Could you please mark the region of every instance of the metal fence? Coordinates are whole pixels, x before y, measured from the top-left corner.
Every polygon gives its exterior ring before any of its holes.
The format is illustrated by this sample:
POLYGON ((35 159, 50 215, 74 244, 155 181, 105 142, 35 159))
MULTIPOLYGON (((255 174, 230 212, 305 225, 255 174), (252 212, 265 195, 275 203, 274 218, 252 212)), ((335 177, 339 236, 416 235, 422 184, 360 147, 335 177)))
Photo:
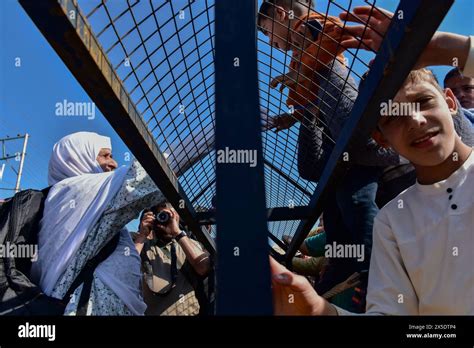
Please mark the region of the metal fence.
MULTIPOLYGON (((211 252, 215 252, 215 238, 217 233, 218 246, 230 247, 240 235, 246 255, 237 262, 229 250, 220 248, 217 267, 218 313, 267 314, 270 308, 268 266, 254 265, 257 260, 263 261, 268 254, 268 243, 280 245, 284 233, 294 237, 282 260, 290 260, 321 214, 325 199, 344 176, 345 164, 340 157, 367 136, 376 123, 380 103, 394 95, 451 5, 453 0, 402 0, 397 10, 403 12, 402 18, 396 15, 372 66, 361 49, 345 51, 347 76, 339 75, 340 84, 334 85, 327 76, 337 73, 333 62, 324 74, 317 70, 319 81, 317 94, 310 90, 297 91, 296 95, 308 101, 303 118, 288 129, 277 132, 268 128, 273 116, 287 113, 290 119, 300 112, 286 102, 289 92, 270 88, 271 78, 288 72, 290 61, 296 61, 299 70, 312 67, 298 60, 295 48, 291 55, 272 47, 265 36, 257 31, 255 23, 259 1, 199 0, 190 1, 88 0, 18 0, 31 18, 108 120, 173 205, 178 208, 189 227, 211 252), (228 142, 245 149, 256 149, 260 162, 253 171, 241 166, 222 166, 216 178, 216 149, 223 149, 228 142), (312 147, 305 148, 301 141, 302 132, 319 127, 319 136, 311 141, 324 145, 327 153, 318 180, 307 181, 301 177, 301 168, 312 161, 312 147), (351 110, 341 128, 333 132, 338 106, 345 100, 350 100, 351 110), (216 185, 234 177, 235 187, 226 195, 216 192, 216 185), (233 126, 240 139, 224 139, 233 126), (247 289, 266 282, 268 287, 253 293, 247 289), (364 86, 359 92, 357 85, 367 70, 364 86), (239 110, 224 107, 223 101, 230 103, 239 110), (256 183, 260 185, 253 192, 247 188, 256 183), (241 286, 242 276, 247 276, 248 284, 241 286), (225 73, 234 80, 225 83, 225 73), (210 230, 202 228, 205 224, 213 225, 210 230), (243 51, 230 55, 236 47, 243 51), (226 61, 230 56, 243 59, 226 61), (216 119, 223 123, 216 129, 216 119), (217 208, 217 231, 214 225, 217 208), (240 74, 230 70, 239 67, 240 74), (354 77, 355 85, 348 80, 354 77)), ((320 33, 324 38, 324 26, 338 24, 330 17, 359 5, 375 6, 375 0, 329 0, 316 3, 322 19, 320 33)), ((335 54, 319 48, 313 59, 317 62, 330 53, 334 62, 335 54)), ((328 35, 329 43, 337 50, 339 43, 328 35)), ((298 73, 294 82, 301 82, 302 76, 298 73)), ((304 32, 303 42, 309 39, 304 32)), ((268 18, 274 26, 273 16, 268 18)))

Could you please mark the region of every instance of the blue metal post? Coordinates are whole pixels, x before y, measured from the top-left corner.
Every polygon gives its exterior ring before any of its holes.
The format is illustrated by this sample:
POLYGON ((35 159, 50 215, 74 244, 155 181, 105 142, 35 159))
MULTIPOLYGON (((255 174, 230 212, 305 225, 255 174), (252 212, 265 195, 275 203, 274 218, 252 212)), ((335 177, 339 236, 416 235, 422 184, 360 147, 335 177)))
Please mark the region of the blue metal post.
POLYGON ((258 91, 257 66, 256 17, 256 0, 239 1, 216 0, 215 13, 215 37, 216 115, 216 180, 217 202, 216 212, 217 232, 217 295, 216 302, 218 315, 270 315, 272 311, 272 301, 270 285, 268 232, 265 207, 264 176, 258 91))

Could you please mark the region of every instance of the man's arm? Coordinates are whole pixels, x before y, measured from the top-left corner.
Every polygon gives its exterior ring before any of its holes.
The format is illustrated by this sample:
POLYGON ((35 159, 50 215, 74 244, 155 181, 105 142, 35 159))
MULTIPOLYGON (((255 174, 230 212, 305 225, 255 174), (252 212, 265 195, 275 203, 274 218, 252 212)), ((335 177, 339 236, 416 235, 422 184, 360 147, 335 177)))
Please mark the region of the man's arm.
MULTIPOLYGON (((199 246, 199 244, 194 242, 186 236, 182 236, 184 237, 179 238, 178 243, 181 247, 186 255, 186 259, 193 268, 198 275, 204 276, 208 274, 211 266, 209 254, 199 246)), ((179 226, 179 215, 175 210, 163 209, 165 211, 171 216, 170 220, 164 228, 175 238, 181 233, 179 226)))
MULTIPOLYGON (((346 48, 361 48, 377 52, 379 49, 385 34, 390 24, 393 13, 380 8, 373 8, 370 6, 363 6, 354 8, 353 12, 342 12, 339 17, 344 20, 360 23, 363 25, 347 26, 344 29, 345 33, 352 35, 352 38, 342 41, 341 44, 346 48)), ((471 45, 469 37, 452 33, 444 32, 436 32, 417 62, 415 69, 423 68, 429 66, 439 65, 456 66, 464 69, 469 55, 471 45)))
POLYGON ((140 223, 138 233, 135 234, 133 239, 136 249, 140 255, 143 248, 144 244, 151 232, 152 228, 155 218, 153 213, 152 212, 149 212, 145 213, 140 223))
MULTIPOLYGON (((299 250, 302 254, 306 255, 310 255, 311 254, 310 253, 306 245, 306 240, 308 240, 308 238, 300 245, 299 250)), ((284 235, 283 238, 282 237, 284 243, 288 245, 291 243, 292 237, 288 235, 284 235)), ((312 256, 314 256, 315 255, 311 255, 312 256)), ((311 238, 310 236, 309 238, 311 238)))
POLYGON ((269 121, 267 130, 269 130, 275 128, 276 133, 277 132, 287 129, 293 126, 296 122, 301 121, 301 116, 298 112, 292 113, 294 114, 285 113, 272 117, 269 121))
MULTIPOLYGON (((369 276, 366 315, 418 315, 418 298, 406 270, 397 244, 392 232, 388 226, 376 218, 374 225, 374 238, 369 276)), ((274 260, 270 259, 272 278, 272 286, 275 315, 357 315, 332 305, 320 296, 316 292, 305 278, 291 272, 274 260)))
POLYGON ((211 266, 210 258, 209 253, 201 249, 198 244, 190 239, 186 235, 178 241, 186 256, 186 260, 188 261, 195 271, 195 272, 201 276, 205 276, 209 273, 211 266))
POLYGON ((134 239, 135 248, 140 255, 143 249, 144 244, 146 240, 146 238, 144 238, 138 234, 137 235, 134 239))
POLYGON ((465 68, 470 48, 470 38, 467 36, 446 32, 437 31, 434 35, 420 57, 416 65, 416 68, 421 68, 429 66, 441 65, 450 66, 457 66, 461 68, 465 68))

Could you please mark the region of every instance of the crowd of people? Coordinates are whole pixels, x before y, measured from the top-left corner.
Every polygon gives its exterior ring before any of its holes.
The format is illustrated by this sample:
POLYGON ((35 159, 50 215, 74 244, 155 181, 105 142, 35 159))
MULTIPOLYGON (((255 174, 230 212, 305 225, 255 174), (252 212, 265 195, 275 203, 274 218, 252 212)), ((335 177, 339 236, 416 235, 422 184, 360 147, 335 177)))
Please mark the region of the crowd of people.
MULTIPOLYGON (((472 258, 474 210, 473 189, 474 170, 472 148, 474 144, 472 115, 474 63, 474 38, 450 33, 436 32, 392 102, 417 106, 404 114, 380 114, 379 120, 369 139, 360 142, 361 146, 350 153, 345 177, 324 203, 324 243, 319 234, 306 239, 299 251, 309 256, 328 259, 323 264, 313 259, 293 260, 293 270, 308 276, 308 268, 313 269, 313 284, 301 275, 297 275, 271 259, 275 313, 305 315, 344 315, 357 313, 395 315, 474 314, 474 273, 472 269, 472 258), (363 245, 367 257, 358 259, 353 255, 334 255, 329 247, 335 243, 344 246, 363 245), (427 66, 450 65, 454 62, 458 63, 446 76, 443 89, 427 66), (351 288, 353 296, 342 300, 331 298, 351 288), (325 254, 321 255, 321 243, 325 248, 325 254), (287 298, 290 293, 294 295, 290 303, 287 298), (369 273, 365 284, 363 275, 369 273)), ((344 49, 359 48, 377 52, 394 15, 385 10, 369 6, 356 7, 352 12, 342 12, 338 18, 327 16, 323 18, 314 10, 312 1, 268 0, 261 6, 258 20, 261 30, 269 39, 271 45, 284 51, 293 50, 293 57, 288 74, 277 77, 271 83, 273 87, 289 88, 288 104, 304 112, 282 114, 274 120, 278 131, 301 121, 299 140, 298 167, 302 177, 317 182, 324 157, 324 139, 318 143, 314 141, 327 132, 334 138, 338 137, 357 95, 357 90, 341 57, 344 49), (341 27, 339 20, 354 22, 358 25, 341 27), (304 101, 291 98, 300 89, 304 101), (320 61, 315 46, 324 51, 320 61)))
MULTIPOLYGON (((270 257, 274 311, 278 315, 344 315, 356 313, 413 315, 424 314, 474 314, 474 272, 473 268, 474 182, 474 38, 437 31, 393 100, 394 103, 411 103, 420 107, 410 114, 381 116, 371 135, 350 151, 345 177, 325 201, 320 226, 305 240, 293 262, 292 272, 270 257), (452 57, 458 57, 458 65, 447 74, 442 88, 428 66, 452 64, 452 57), (361 246, 364 255, 338 255, 331 246, 361 246)), ((55 144, 49 161, 48 178, 49 189, 44 204, 38 237, 38 257, 31 267, 30 277, 46 296, 64 301, 63 315, 204 315, 210 313, 210 297, 205 285, 214 268, 211 255, 184 227, 178 213, 167 200, 137 160, 127 167, 119 167, 113 158, 110 138, 89 132, 78 132, 64 137, 55 144), (139 216, 139 231, 129 231, 125 226, 139 216)), ((323 15, 314 10, 312 0, 269 0, 262 3, 256 25, 269 39, 271 45, 284 51, 293 51, 288 73, 274 78, 270 86, 289 89, 287 105, 292 110, 272 118, 269 129, 283 130, 300 122, 298 142, 298 169, 300 177, 317 182, 330 150, 324 142, 324 133, 337 140, 349 116, 363 82, 358 86, 346 65, 344 50, 359 47, 377 52, 394 14, 368 6, 358 7, 337 17, 323 15), (358 25, 342 27, 342 21, 353 21, 358 25)), ((289 243, 292 237, 286 236, 283 241, 289 243)))
MULTIPOLYGON (((204 280, 210 272, 211 264, 209 253, 183 229, 178 213, 168 202, 137 160, 129 166, 119 167, 113 158, 110 138, 89 132, 77 132, 60 139, 54 146, 48 168, 48 183, 50 187, 41 212, 42 217, 37 234, 38 252, 36 261, 31 263, 28 278, 40 287, 42 293, 50 298, 62 301, 61 313, 65 315, 205 315, 210 309, 204 280), (142 211, 138 232, 132 233, 124 226, 139 216, 142 211)), ((30 312, 41 314, 36 308, 28 308, 30 312)), ((11 228, 18 229, 23 222, 11 228)))

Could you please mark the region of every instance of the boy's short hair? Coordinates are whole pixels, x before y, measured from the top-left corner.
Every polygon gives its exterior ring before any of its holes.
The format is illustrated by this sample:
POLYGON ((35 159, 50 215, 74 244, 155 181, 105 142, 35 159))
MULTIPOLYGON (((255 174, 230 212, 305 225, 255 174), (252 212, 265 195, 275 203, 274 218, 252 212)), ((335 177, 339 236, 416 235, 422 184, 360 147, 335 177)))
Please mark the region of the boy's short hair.
POLYGON ((422 68, 424 69, 413 70, 409 73, 403 84, 401 88, 405 87, 408 83, 413 83, 413 84, 421 82, 427 82, 431 84, 442 94, 444 94, 444 91, 439 84, 439 83, 436 77, 431 70, 422 68))
MULTIPOLYGON (((444 96, 444 91, 441 87, 436 77, 431 70, 423 68, 416 70, 412 70, 407 76, 405 80, 400 89, 404 88, 408 83, 413 83, 413 84, 421 82, 427 82, 431 84, 444 96)), ((361 90, 361 88, 365 81, 369 71, 366 71, 362 77, 359 86, 359 93, 361 90)), ((377 128, 380 132, 380 127, 379 129, 377 125, 377 128)))
POLYGON ((262 31, 261 26, 261 21, 266 18, 272 18, 273 16, 274 6, 279 6, 283 7, 286 11, 293 10, 296 17, 302 16, 304 14, 309 12, 309 10, 313 8, 313 0, 264 0, 261 5, 258 13, 257 22, 257 26, 258 30, 262 31))
MULTIPOLYGON (((439 84, 438 80, 431 70, 422 68, 424 69, 413 70, 408 74, 401 88, 402 88, 409 82, 413 83, 417 83, 423 81, 427 82, 433 85, 440 93, 444 94, 443 90, 439 84)), ((358 90, 360 92, 366 80, 369 73, 368 69, 361 77, 358 90)))
POLYGON ((458 68, 454 68, 448 72, 445 77, 443 83, 445 88, 446 88, 446 84, 449 79, 460 76, 461 77, 463 76, 458 68))

